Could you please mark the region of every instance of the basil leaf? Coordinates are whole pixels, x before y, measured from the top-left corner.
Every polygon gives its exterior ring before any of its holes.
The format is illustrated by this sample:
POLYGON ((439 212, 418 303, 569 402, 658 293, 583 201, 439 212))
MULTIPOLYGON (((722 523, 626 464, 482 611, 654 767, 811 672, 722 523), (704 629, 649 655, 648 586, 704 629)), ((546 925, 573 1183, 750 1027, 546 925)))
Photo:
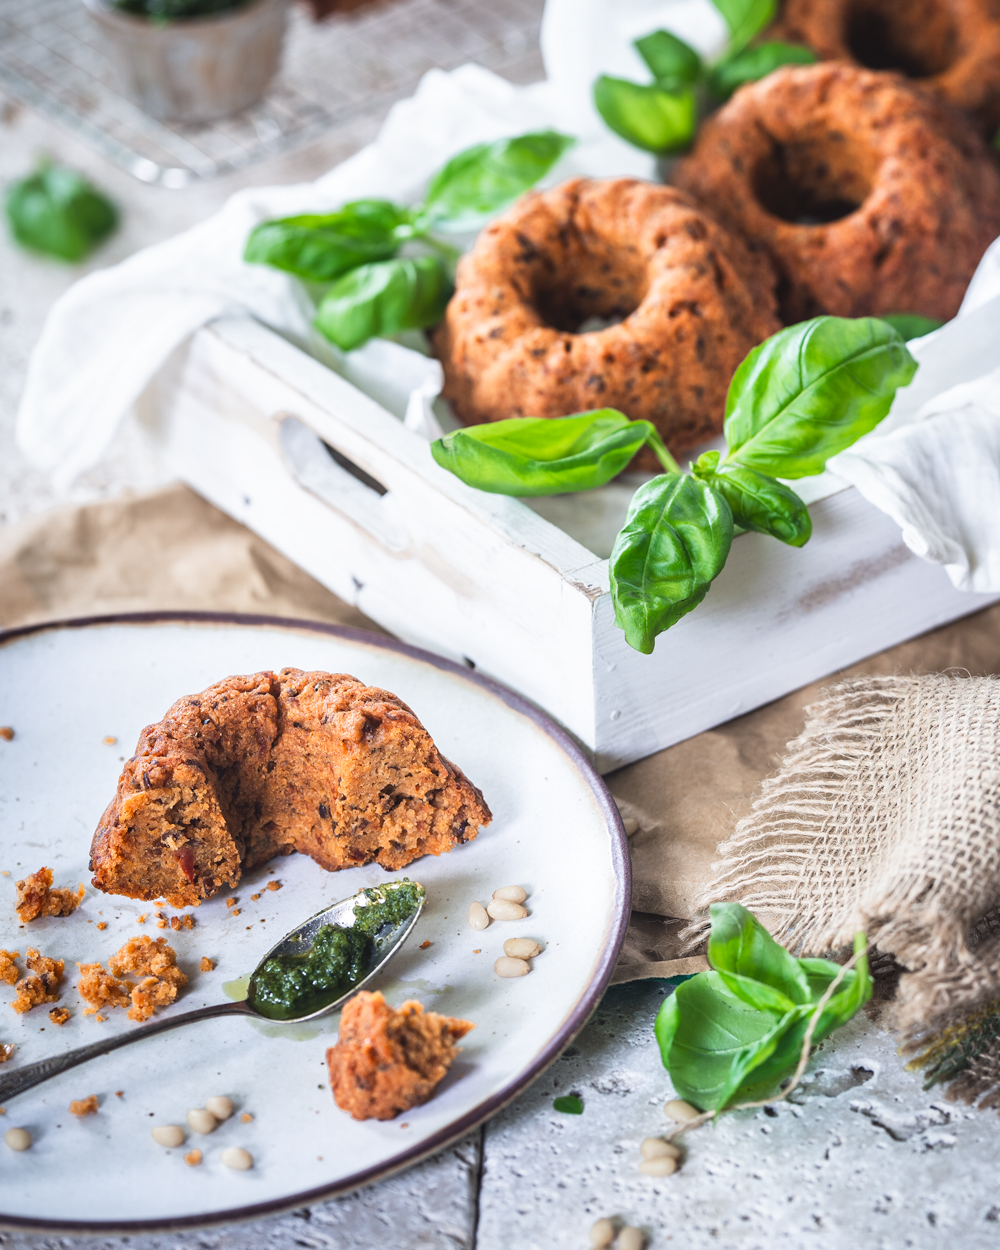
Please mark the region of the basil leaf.
POLYGON ((577 1094, 571 1094, 566 1096, 561 1096, 554 1099, 552 1104, 555 1111, 567 1114, 579 1115, 582 1114, 584 1109, 582 1099, 577 1094))
POLYGON ((453 431, 430 445, 434 460, 470 486, 495 493, 518 496, 550 495, 591 489, 603 485, 624 470, 644 444, 656 436, 655 428, 648 421, 632 421, 612 408, 559 418, 514 418, 453 431))
POLYGON ((879 318, 849 319, 823 316, 784 329, 753 349, 735 372, 727 398, 724 432, 730 448, 728 460, 773 476, 793 479, 822 472, 828 459, 874 428, 888 412, 897 389, 909 383, 918 367, 896 330, 879 318))
POLYGON ((657 86, 637 84, 627 80, 603 75, 594 84, 594 103, 598 112, 610 129, 636 147, 655 153, 665 153, 680 150, 690 142, 694 134, 696 119, 694 94, 688 87, 676 92, 669 92, 657 86))
POLYGON ((733 537, 732 513, 723 498, 693 476, 669 473, 657 477, 639 487, 630 504, 625 525, 615 540, 609 564, 616 625, 624 630, 628 644, 646 655, 653 651, 656 635, 669 628, 701 602, 726 561, 733 537))
POLYGON ((376 337, 390 335, 403 330, 423 328, 436 324, 443 314, 453 287, 444 262, 438 256, 420 256, 413 258, 398 258, 355 268, 336 280, 318 307, 315 324, 322 334, 343 350, 349 351, 376 337))
POLYGON ((453 157, 432 179, 424 201, 421 217, 427 223, 440 229, 463 230, 474 228, 487 216, 503 208, 537 183, 577 140, 552 129, 472 146, 453 157))
POLYGON ((746 83, 760 80, 781 66, 791 64, 805 65, 815 63, 817 58, 810 48, 801 45, 775 41, 746 48, 725 59, 713 67, 708 77, 708 87, 719 100, 726 100, 740 87, 746 83))
POLYGON ((25 248, 72 262, 81 260, 114 230, 119 220, 118 210, 102 193, 74 170, 51 164, 44 164, 33 174, 10 185, 5 196, 5 212, 13 237, 25 248))
POLYGON ((250 263, 266 264, 311 281, 327 282, 362 264, 389 259, 397 252, 400 241, 396 233, 408 222, 408 212, 387 201, 370 199, 351 202, 336 212, 324 215, 309 214, 262 222, 250 233, 244 252, 244 260, 250 263))
POLYGON ((670 91, 696 83, 702 73, 702 63, 699 54, 689 45, 670 32, 661 29, 634 41, 634 46, 651 70, 658 86, 670 91))
POLYGON ((770 535, 792 546, 802 547, 812 534, 812 523, 808 508, 793 490, 776 479, 733 461, 719 465, 720 452, 711 451, 701 455, 692 467, 692 473, 708 483, 725 498, 733 514, 735 524, 742 528, 770 535))
POLYGON ((725 20, 730 31, 730 40, 729 49, 731 53, 741 49, 775 19, 777 7, 776 0, 711 0, 725 20))
POLYGON ((944 321, 916 314, 904 313, 884 314, 881 318, 894 328, 902 337, 906 341, 926 335, 941 327, 944 321))
POLYGON ((711 927, 708 948, 709 963, 717 971, 753 978, 780 991, 790 1001, 788 1008, 810 1002, 809 985, 798 961, 773 939, 767 931, 745 907, 735 903, 713 904, 710 908, 711 927))
POLYGON ((767 1011, 778 1017, 782 1017, 798 1005, 779 989, 765 982, 746 976, 719 970, 719 976, 728 989, 744 1002, 760 1011, 767 1011))

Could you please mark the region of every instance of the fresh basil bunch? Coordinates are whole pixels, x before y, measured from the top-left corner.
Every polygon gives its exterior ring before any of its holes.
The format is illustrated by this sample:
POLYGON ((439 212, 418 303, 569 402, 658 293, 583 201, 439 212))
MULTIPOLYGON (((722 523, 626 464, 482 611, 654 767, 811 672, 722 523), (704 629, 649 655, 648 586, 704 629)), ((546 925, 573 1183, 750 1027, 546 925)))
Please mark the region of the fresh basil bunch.
POLYGON ((13 237, 26 248, 72 262, 81 261, 116 228, 119 218, 118 210, 102 193, 74 170, 44 162, 33 174, 10 185, 5 195, 5 212, 13 237))
POLYGON ((678 152, 690 145, 698 125, 697 95, 700 89, 718 100, 725 100, 743 83, 759 80, 783 64, 815 63, 816 57, 807 47, 776 41, 747 46, 775 18, 776 0, 711 0, 727 22, 730 35, 724 54, 713 65, 705 65, 697 52, 674 34, 661 29, 633 42, 654 77, 650 85, 604 75, 594 83, 594 107, 610 129, 635 146, 662 156, 678 152))
POLYGON ((281 269, 311 283, 325 284, 314 323, 325 336, 346 352, 360 346, 371 338, 434 325, 441 318, 453 289, 453 266, 458 252, 433 234, 473 230, 540 180, 576 140, 555 131, 549 130, 475 145, 457 154, 432 178, 423 203, 410 208, 379 199, 356 200, 327 215, 310 214, 262 222, 249 234, 243 259, 281 269), (399 255, 406 244, 422 249, 410 255, 399 255))
MULTIPOLYGON (((722 1110, 732 1104, 771 1097, 797 1068, 809 1025, 821 998, 841 971, 839 964, 823 959, 797 959, 776 942, 748 910, 737 904, 712 905, 708 959, 714 971, 700 973, 677 986, 656 1015, 655 1033, 663 1062, 679 1095, 701 1110, 722 1110)), ((853 945, 858 958, 822 1011, 810 1040, 817 1043, 848 1022, 872 995, 864 934, 857 934, 853 945)))
POLYGON ((784 329, 752 350, 737 370, 729 387, 724 424, 727 452, 707 451, 684 473, 667 451, 654 427, 610 409, 552 419, 514 418, 455 431, 430 445, 435 460, 466 483, 483 490, 522 497, 572 492, 599 487, 621 472, 644 445, 650 446, 666 471, 637 489, 609 559, 609 571, 616 622, 633 648, 648 655, 657 637, 699 604, 726 563, 736 527, 767 534, 796 548, 811 536, 811 518, 803 501, 782 481, 822 473, 827 460, 873 429, 887 413, 898 388, 910 382, 917 367, 898 331, 882 319, 821 317, 784 329))

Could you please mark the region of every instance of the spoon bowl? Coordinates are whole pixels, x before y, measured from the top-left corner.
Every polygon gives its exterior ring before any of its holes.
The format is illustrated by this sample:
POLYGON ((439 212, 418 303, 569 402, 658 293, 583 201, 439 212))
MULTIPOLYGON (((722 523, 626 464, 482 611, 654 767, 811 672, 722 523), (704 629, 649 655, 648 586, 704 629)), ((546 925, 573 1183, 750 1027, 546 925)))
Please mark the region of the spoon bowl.
POLYGON ((216 1004, 177 1015, 166 1015, 128 1031, 0 1075, 0 1103, 86 1061, 157 1034, 198 1021, 225 1016, 246 1015, 273 1023, 298 1023, 328 1015, 363 988, 384 968, 406 941, 422 911, 426 893, 420 884, 404 879, 363 890, 315 914, 276 943, 259 962, 250 978, 246 1000, 216 1004), (306 1010, 291 1014, 275 1015, 259 1010, 250 999, 259 996, 264 972, 272 961, 305 962, 323 930, 332 926, 347 933, 364 931, 367 941, 361 945, 360 976, 334 982, 325 987, 314 985, 306 1010), (378 913, 364 914, 369 907, 383 907, 386 912, 401 911, 401 904, 393 900, 392 893, 404 887, 412 887, 407 896, 414 904, 413 910, 392 917, 384 926, 377 923, 378 913))

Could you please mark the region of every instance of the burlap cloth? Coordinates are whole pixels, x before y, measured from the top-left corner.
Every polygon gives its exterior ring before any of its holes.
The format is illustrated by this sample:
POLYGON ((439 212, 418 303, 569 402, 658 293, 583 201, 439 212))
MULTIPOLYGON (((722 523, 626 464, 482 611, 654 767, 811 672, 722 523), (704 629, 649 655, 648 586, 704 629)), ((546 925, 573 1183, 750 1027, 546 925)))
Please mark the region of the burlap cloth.
MULTIPOLYGON (((152 610, 227 610, 312 619, 384 631, 307 575, 253 534, 180 485, 143 496, 54 512, 0 530, 0 627, 85 615, 152 610)), ((634 880, 633 920, 614 980, 619 981, 697 971, 707 966, 701 957, 680 958, 679 932, 693 913, 695 899, 709 881, 717 844, 732 833, 762 779, 774 770, 788 742, 802 731, 805 707, 816 701, 826 679, 610 775, 607 780, 625 815, 639 823, 631 842, 634 880)), ((976 675, 1000 674, 1000 609, 998 605, 861 662, 839 675, 931 673, 958 667, 976 675)))

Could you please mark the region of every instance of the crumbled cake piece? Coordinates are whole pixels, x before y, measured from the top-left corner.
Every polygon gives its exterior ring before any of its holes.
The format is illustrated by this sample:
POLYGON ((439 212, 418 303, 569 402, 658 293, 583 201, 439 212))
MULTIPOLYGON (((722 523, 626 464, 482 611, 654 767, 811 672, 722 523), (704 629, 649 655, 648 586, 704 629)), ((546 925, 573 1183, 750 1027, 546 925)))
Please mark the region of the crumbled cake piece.
POLYGON ((265 887, 268 891, 276 891, 282 889, 282 883, 276 880, 269 881, 265 887))
POLYGON ((71 1101, 68 1109, 71 1114, 78 1117, 85 1117, 97 1113, 99 1106, 97 1095, 91 1095, 84 1099, 71 1101))
POLYGON ((68 916, 79 906, 85 894, 84 885, 80 884, 78 890, 52 888, 53 873, 50 868, 44 866, 21 881, 16 882, 17 896, 15 905, 21 922, 26 924, 40 916, 68 916))
POLYGON ((131 994, 131 1006, 127 1014, 129 1019, 138 1022, 143 1022, 149 1019, 157 1008, 169 1005, 177 998, 177 986, 168 982, 159 980, 155 977, 147 977, 133 987, 131 994))
POLYGON ((179 916, 174 916, 170 918, 169 925, 174 932, 184 929, 194 929, 196 921, 194 916, 189 913, 179 916))
POLYGON ((20 951, 11 951, 0 949, 0 980, 9 985, 15 985, 20 975, 13 961, 20 958, 20 951))
POLYGON ((176 965, 176 954, 163 937, 153 940, 147 934, 129 939, 119 951, 108 960, 108 967, 117 977, 129 973, 144 977, 153 976, 180 986, 186 984, 187 978, 176 965))
POLYGON ((278 855, 303 852, 329 871, 375 862, 395 872, 423 854, 438 855, 472 838, 492 818, 480 792, 439 751, 412 711, 395 696, 343 675, 287 669, 232 677, 176 702, 161 721, 143 731, 134 756, 125 764, 115 796, 101 820, 90 850, 94 885, 105 892, 146 899, 163 896, 175 909, 192 906, 237 884, 242 875, 278 855))
POLYGON ((49 1015, 50 1021, 60 1027, 66 1023, 71 1017, 69 1010, 62 1007, 55 1007, 50 1010, 49 1015))
MULTIPOLYGON (((0 1044, 0 1064, 4 1063, 11 1059, 15 1052, 16 1048, 16 1044, 0 1044)), ((0 1108, 0 1114, 5 1114, 3 1108, 0 1108)))
POLYGON ((381 992, 361 992, 349 1001, 342 1011, 338 1043, 327 1050, 326 1057, 335 1102, 357 1120, 387 1120, 429 1099, 446 1074, 457 1053, 456 1042, 475 1026, 470 1022, 425 1011, 419 1001, 405 1001, 397 1011, 387 1004, 381 992))
POLYGON ((15 986, 16 997, 11 1005, 16 1012, 22 1014, 43 1003, 54 1002, 58 1000, 58 988, 63 978, 64 961, 42 956, 37 949, 28 948, 25 963, 30 971, 29 975, 18 981, 15 986))
POLYGON ((107 922, 100 921, 96 924, 96 928, 100 931, 103 931, 107 929, 107 922))
POLYGON ((9 726, 0 726, 0 738, 8 742, 13 740, 15 736, 15 732, 13 728, 9 726))
POLYGON ((202 1153, 199 1149, 195 1148, 183 1155, 185 1164, 191 1167, 199 1165, 202 1161, 202 1153))
POLYGON ((77 963, 81 975, 76 986, 80 996, 89 1006, 84 1010, 84 1015, 95 1015, 104 1007, 128 1007, 130 1003, 130 986, 128 982, 120 981, 105 971, 100 963, 77 963))
POLYGON ((200 971, 205 972, 211 972, 214 968, 214 964, 212 960, 206 956, 202 956, 200 963, 200 971))

